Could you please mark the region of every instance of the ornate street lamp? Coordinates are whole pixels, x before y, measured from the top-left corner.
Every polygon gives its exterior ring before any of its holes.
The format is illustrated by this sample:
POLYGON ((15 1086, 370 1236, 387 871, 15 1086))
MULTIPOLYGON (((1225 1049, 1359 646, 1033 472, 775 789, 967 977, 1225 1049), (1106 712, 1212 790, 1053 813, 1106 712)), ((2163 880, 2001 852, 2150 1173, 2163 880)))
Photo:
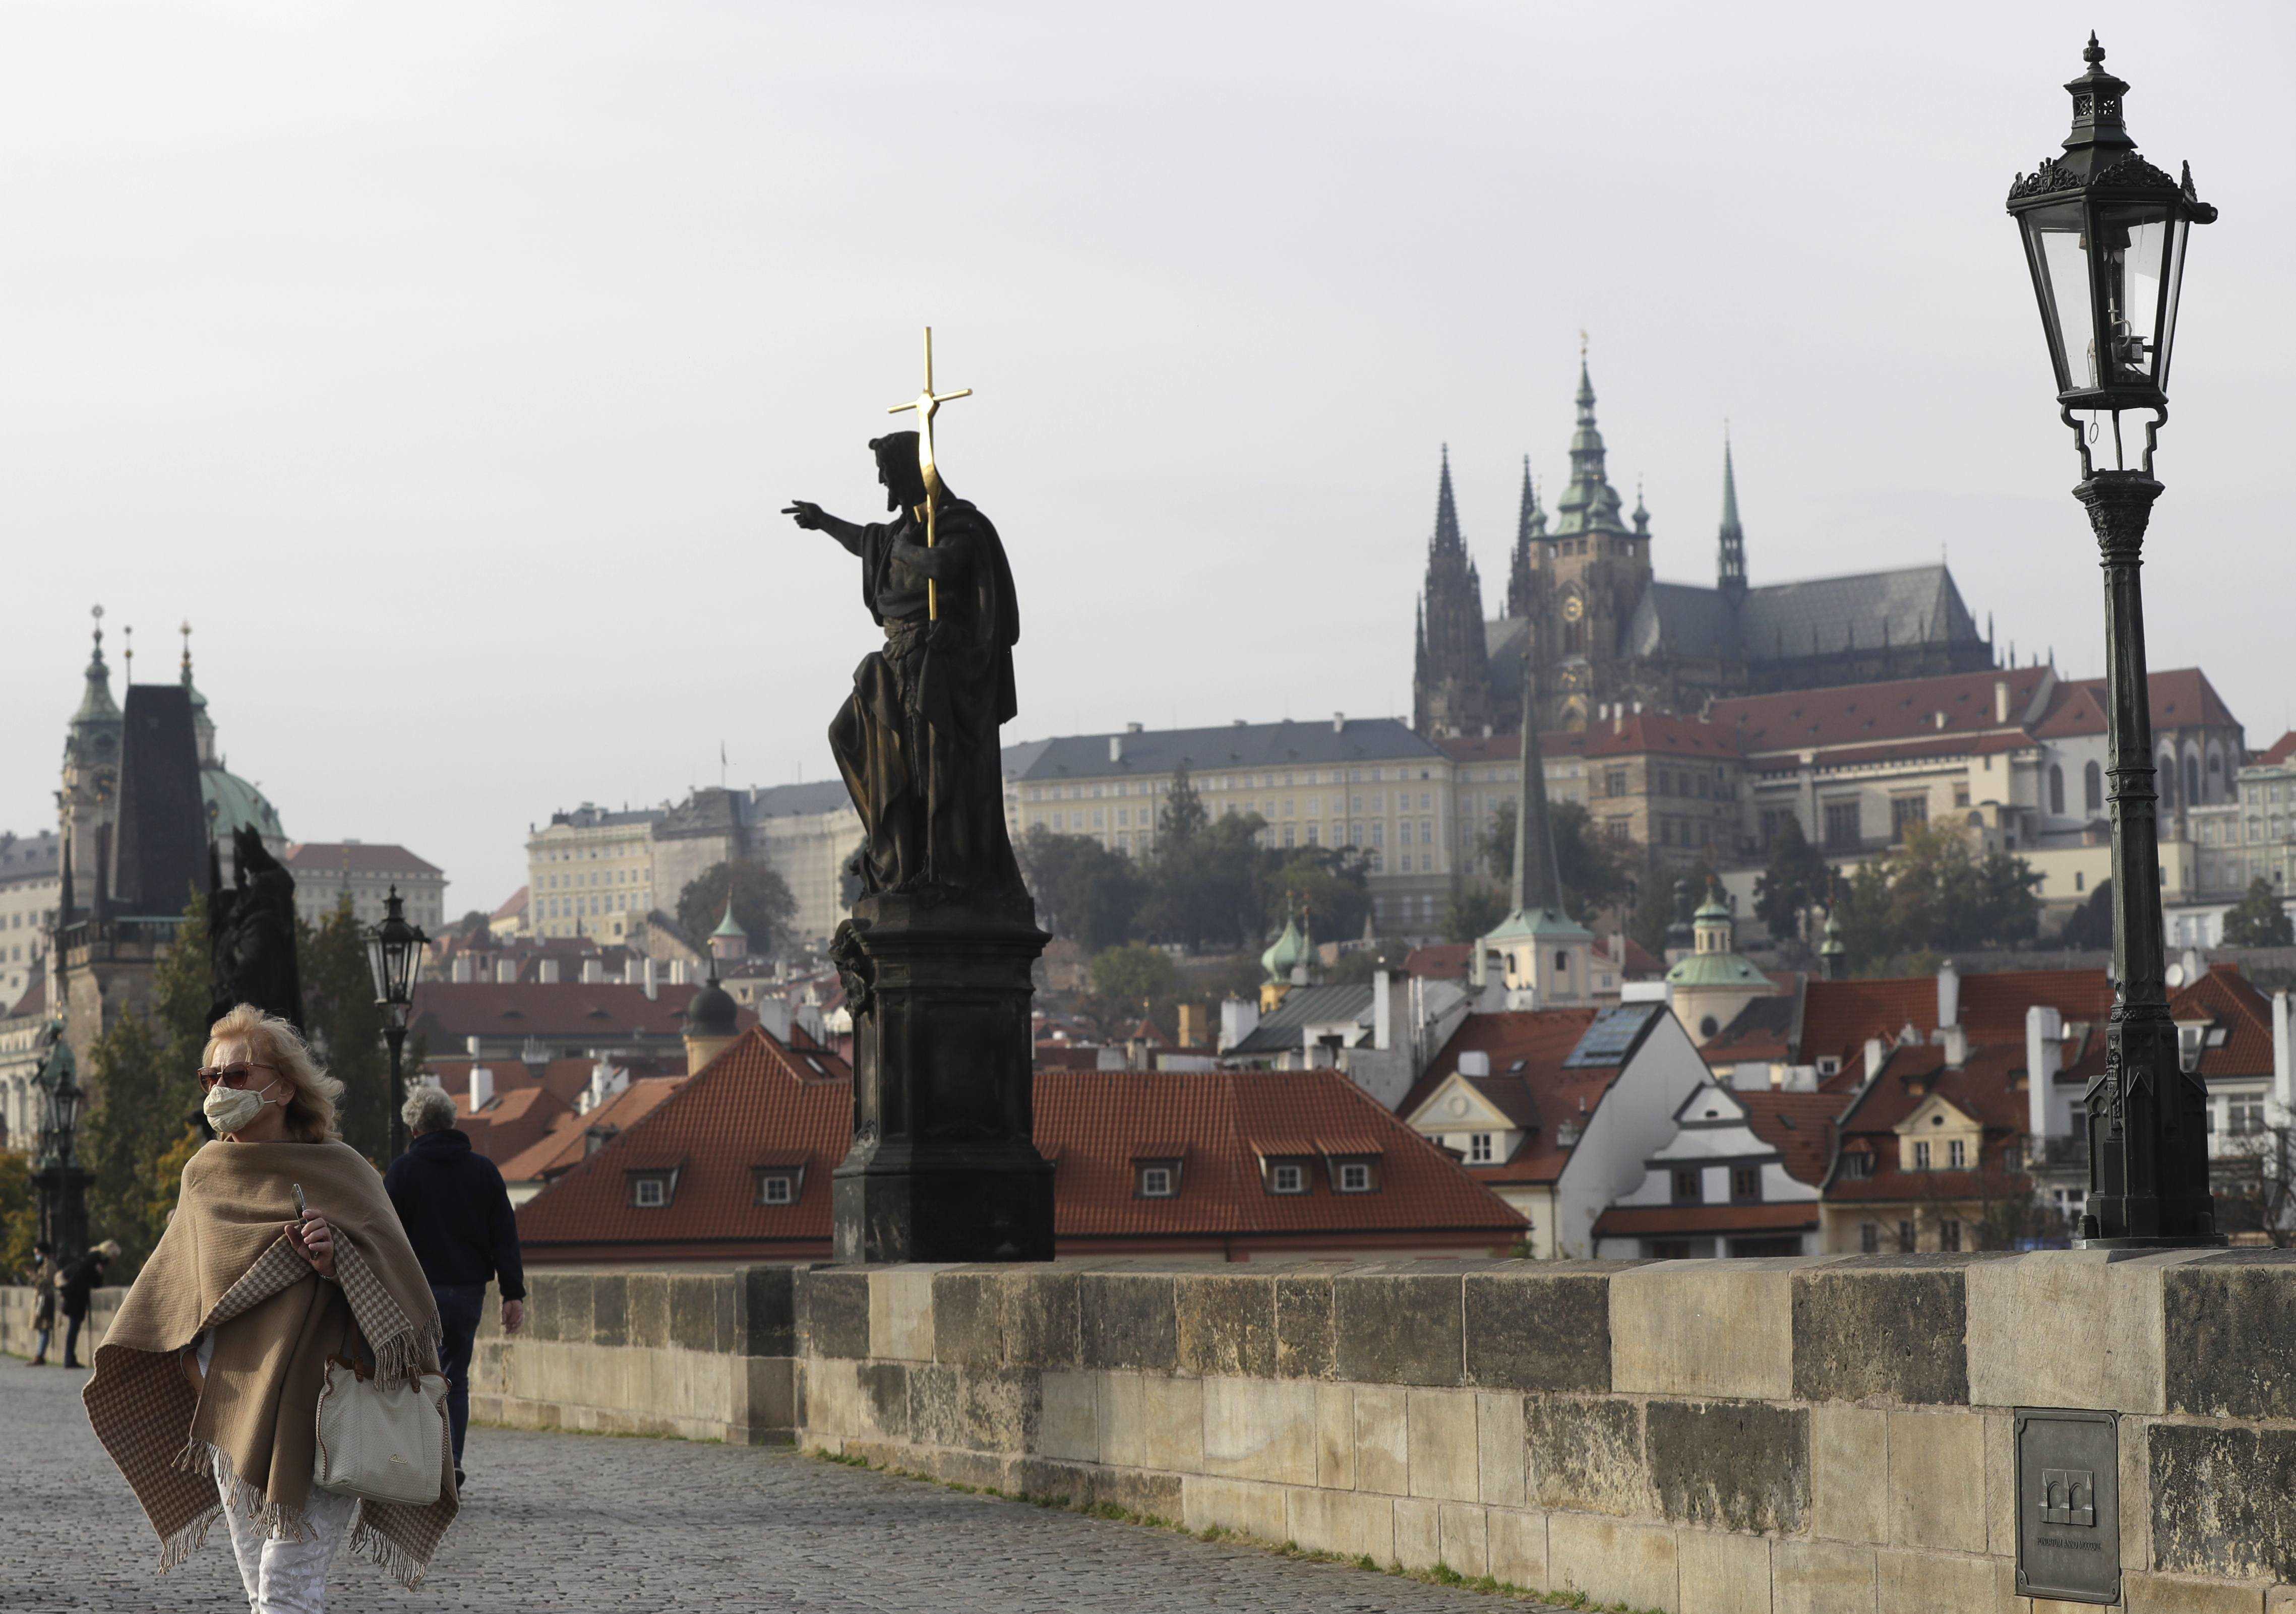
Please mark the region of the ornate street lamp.
POLYGON ((390 1053, 390 1151, 393 1159, 405 1151, 406 1141, 401 1108, 403 1102, 402 1060, 414 983, 418 978, 430 941, 422 930, 405 921, 402 900, 393 885, 388 892, 385 918, 371 930, 368 939, 369 960, 379 1004, 385 1015, 384 1032, 390 1053))
POLYGON ((2074 119, 2062 152, 2012 184, 2007 208, 2019 225, 2055 374, 2061 416, 2075 433, 2084 479, 2073 492, 2087 509, 2101 549, 2105 584, 2116 999, 2108 1030, 2106 1068, 2085 1093, 2090 1182, 2078 1242, 2084 1247, 2175 1247, 2223 1243, 2216 1231, 2206 1148, 2204 1088, 2183 1071, 2167 1002, 2154 782, 2139 568, 2144 534, 2162 485, 2151 475, 2157 434, 2167 415, 2167 388, 2188 228, 2215 220, 2217 209, 2195 199, 2188 168, 2176 179, 2140 158, 2122 120, 2127 84, 2103 69, 2103 51, 2091 34, 2085 73, 2069 84, 2074 119), (2140 464, 2131 467, 2120 416, 2128 409, 2147 411, 2140 464), (2095 463, 2109 424, 2111 466, 2095 463))
POLYGON ((41 1070, 35 1081, 42 1098, 40 1151, 32 1177, 40 1195, 38 1235, 55 1249, 59 1261, 75 1258, 87 1249, 86 1190, 94 1176, 78 1166, 76 1159, 76 1120, 85 1094, 77 1082, 75 1060, 58 1024, 47 1034, 52 1040, 41 1070))

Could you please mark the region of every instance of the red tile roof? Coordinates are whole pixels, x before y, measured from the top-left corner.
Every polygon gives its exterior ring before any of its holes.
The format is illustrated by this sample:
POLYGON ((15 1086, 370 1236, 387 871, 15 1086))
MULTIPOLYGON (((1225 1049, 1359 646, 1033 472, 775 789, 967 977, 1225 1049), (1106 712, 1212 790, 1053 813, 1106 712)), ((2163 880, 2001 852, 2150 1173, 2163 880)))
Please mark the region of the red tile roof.
MULTIPOLYGON (((2230 711, 2201 668, 2189 668, 2148 671, 2148 688, 2152 725, 2157 730, 2202 725, 2239 726, 2239 721, 2230 711)), ((2101 703, 2106 696, 2106 680, 2100 678, 2079 681, 2101 703)))
POLYGON ((506 1161, 497 1161, 506 1183, 550 1181, 581 1163, 591 1151, 589 1135, 593 1129, 627 1132, 671 1097, 687 1079, 681 1077, 634 1078, 626 1088, 586 1115, 569 1110, 554 1118, 548 1130, 540 1138, 506 1161))
POLYGON ((1464 981, 1470 973, 1474 943, 1445 943, 1424 946, 1413 949, 1405 958, 1402 971, 1405 975, 1424 979, 1464 981))
POLYGON ((1996 1198, 2029 1191, 2028 1178, 2002 1168, 2001 1151, 2012 1138, 2023 1135, 2029 1118, 2026 1095, 2015 1088, 2026 1071, 2022 1038, 2016 1044, 1972 1047, 1961 1069, 1947 1068, 1942 1047, 1926 1045, 1895 1048, 1876 1077, 1852 1102, 1840 1121, 1842 1154, 1862 1148, 1874 1155, 1876 1167, 1868 1177, 1850 1177, 1836 1164, 1824 1190, 1826 1200, 1863 1202, 1996 1198), (1973 1169, 1901 1170, 1897 1127, 1933 1094, 1978 1121, 1983 1132, 1979 1159, 1973 1169))
MULTIPOLYGON (((1935 976, 1831 981, 1809 979, 1804 994, 1800 1058, 1809 1062, 1823 1057, 1839 1057, 1846 1066, 1863 1058, 1863 1044, 1871 1036, 1891 1042, 1907 1024, 1924 1039, 1937 1029, 1938 995, 1935 976)), ((1972 1044, 2013 1043, 2021 1050, 2027 1008, 2038 1004, 2056 1007, 2066 1021, 2102 1021, 2110 1012, 2114 996, 2102 970, 2035 970, 1964 974, 1960 979, 1958 1015, 1972 1044)))
POLYGON ((1559 1142, 1559 1130, 1566 1121, 1582 1127, 1620 1073, 1620 1065, 1566 1068, 1563 1063, 1601 1011, 1588 1008, 1469 1013, 1398 1107, 1396 1114, 1408 1121, 1458 1069, 1460 1054, 1475 1050, 1488 1054, 1492 1075, 1461 1078, 1525 1131, 1513 1155, 1505 1160, 1464 1167, 1476 1181, 1496 1185, 1555 1182, 1570 1157, 1572 1148, 1559 1142))
POLYGON ((1835 1143, 1835 1126, 1846 1102, 1837 1094, 1757 1089, 1731 1094, 1747 1110, 1749 1128, 1764 1143, 1779 1151, 1787 1175, 1814 1186, 1823 1184, 1835 1143))
POLYGON ((499 1091, 481 1112, 471 1112, 467 1090, 455 1097, 459 1127, 472 1136, 474 1148, 501 1167, 537 1143, 556 1125, 559 1118, 571 1115, 570 1106, 545 1086, 534 1085, 499 1091))
MULTIPOLYGON (((633 1036, 664 1038, 681 1036, 685 1012, 700 986, 663 987, 650 999, 642 986, 609 982, 562 981, 550 983, 523 980, 512 983, 423 981, 414 989, 413 1025, 435 1047, 458 1047, 472 1034, 488 1037, 533 1036, 561 1041, 578 1040, 605 1045, 633 1036)), ((754 1012, 742 1010, 739 1024, 755 1024, 754 1012)))
POLYGON ((438 874, 443 872, 401 846, 390 843, 347 842, 343 843, 289 843, 283 861, 291 871, 302 875, 343 873, 360 874, 438 874))
POLYGON ((2296 729, 2286 732, 2267 749, 2253 759, 2260 765, 2276 765, 2288 760, 2292 755, 2296 755, 2296 729))
MULTIPOLYGON (((1336 1070, 1283 1072, 1038 1072, 1034 1090, 1037 1143, 1055 1163, 1056 1239, 1068 1245, 1230 1251, 1348 1243, 1377 1248, 1497 1248, 1521 1237, 1523 1220, 1336 1070), (1277 1196, 1262 1186, 1259 1149, 1295 1152, 1309 1166, 1306 1193, 1277 1196), (1177 1193, 1152 1200, 1138 1195, 1136 1161, 1151 1159, 1183 1161, 1177 1193), (1378 1191, 1348 1195, 1334 1191, 1333 1159, 1372 1159, 1378 1191)), ((636 1246, 685 1256, 829 1253, 829 1173, 849 1148, 852 1104, 849 1074, 832 1056, 797 1054, 754 1028, 641 1122, 571 1168, 520 1211, 521 1239, 533 1260, 593 1258, 636 1246), (756 1206, 751 1169, 800 1156, 808 1164, 794 1205, 756 1206), (679 1167, 670 1204, 656 1210, 631 1204, 627 1170, 679 1167)))
POLYGON ((506 920, 514 918, 524 914, 529 905, 529 888, 521 884, 489 917, 494 920, 506 920))
POLYGON ((1953 743, 1964 750, 1972 735, 2016 725, 2050 668, 2027 668, 1988 670, 1878 683, 1728 698, 1713 701, 1709 713, 1717 726, 1737 732, 1749 754, 1869 744, 1884 741, 1924 741, 1944 733, 1959 737, 1953 743), (2010 685, 2006 723, 1997 717, 1997 684, 2010 685))
MULTIPOLYGON (((1568 756, 1595 758, 1653 753, 1689 758, 1736 758, 1740 749, 1730 729, 1713 721, 1652 710, 1595 721, 1584 729, 1541 732, 1541 754, 1547 759, 1568 756)), ((1441 738, 1434 742, 1456 762, 1462 764, 1520 761, 1521 746, 1519 733, 1441 738)))

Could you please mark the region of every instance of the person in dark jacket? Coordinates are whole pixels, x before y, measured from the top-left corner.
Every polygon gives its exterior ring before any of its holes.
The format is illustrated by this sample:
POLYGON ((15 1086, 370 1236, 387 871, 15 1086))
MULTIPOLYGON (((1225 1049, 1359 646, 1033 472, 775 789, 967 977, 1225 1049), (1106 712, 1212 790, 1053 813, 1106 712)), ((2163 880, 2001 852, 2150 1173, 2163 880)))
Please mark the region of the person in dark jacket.
POLYGON ((37 1338, 37 1348, 28 1365, 45 1365, 53 1330, 57 1301, 56 1289, 60 1267, 53 1245, 44 1241, 35 1243, 35 1261, 29 1278, 35 1296, 35 1311, 32 1327, 37 1338))
POLYGON ((504 1329, 513 1333, 522 1325, 525 1289, 514 1217, 500 1172, 490 1159, 474 1151, 468 1135, 456 1128, 455 1101, 439 1086, 418 1085, 401 1110, 413 1139, 406 1152, 390 1163, 383 1182, 436 1299, 443 1335, 441 1363, 448 1382, 448 1408, 458 1487, 463 1481, 463 1459, 468 1417, 468 1372, 488 1279, 500 1284, 504 1329))
POLYGON ((107 1240, 65 1266, 57 1281, 58 1294, 66 1322, 63 1365, 69 1369, 83 1366, 77 1359, 77 1347, 80 1332, 89 1312, 93 1290, 100 1286, 109 1264, 119 1257, 121 1248, 116 1241, 107 1240))

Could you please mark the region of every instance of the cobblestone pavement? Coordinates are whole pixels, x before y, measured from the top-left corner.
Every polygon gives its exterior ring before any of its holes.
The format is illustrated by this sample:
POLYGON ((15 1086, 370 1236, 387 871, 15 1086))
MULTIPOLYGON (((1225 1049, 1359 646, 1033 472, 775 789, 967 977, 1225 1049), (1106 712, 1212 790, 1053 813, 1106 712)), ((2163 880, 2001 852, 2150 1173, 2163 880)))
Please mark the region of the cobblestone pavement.
MULTIPOLYGON (((653 1614, 658 1610, 993 1610, 997 1614, 1109 1610, 1136 1614, 1225 1610, 1313 1614, 1525 1610, 1521 1602, 945 1489, 774 1450, 472 1428, 465 1456, 472 1482, 459 1520, 417 1591, 398 1589, 365 1560, 337 1561, 330 1610, 552 1610, 653 1614)), ((88 1427, 78 1395, 86 1374, 0 1357, 0 1610, 130 1614, 244 1609, 226 1536, 218 1524, 201 1553, 161 1581, 152 1530, 88 1427)))

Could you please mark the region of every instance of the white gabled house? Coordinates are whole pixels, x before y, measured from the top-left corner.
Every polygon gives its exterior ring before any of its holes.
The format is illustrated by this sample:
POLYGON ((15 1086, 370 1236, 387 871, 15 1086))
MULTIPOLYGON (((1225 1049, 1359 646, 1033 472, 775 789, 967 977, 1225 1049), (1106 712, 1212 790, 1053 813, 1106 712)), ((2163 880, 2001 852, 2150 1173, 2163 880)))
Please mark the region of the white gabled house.
POLYGON ((1595 1254, 1610 1258, 1669 1258, 1816 1254, 1822 1249, 1821 1186, 1834 1150, 1839 1114, 1849 1101, 1838 1094, 1757 1087, 1744 1090, 1710 1080, 1695 1088, 1673 1114, 1671 1136, 1645 1157, 1639 1181, 1603 1212, 1595 1226, 1595 1254))

